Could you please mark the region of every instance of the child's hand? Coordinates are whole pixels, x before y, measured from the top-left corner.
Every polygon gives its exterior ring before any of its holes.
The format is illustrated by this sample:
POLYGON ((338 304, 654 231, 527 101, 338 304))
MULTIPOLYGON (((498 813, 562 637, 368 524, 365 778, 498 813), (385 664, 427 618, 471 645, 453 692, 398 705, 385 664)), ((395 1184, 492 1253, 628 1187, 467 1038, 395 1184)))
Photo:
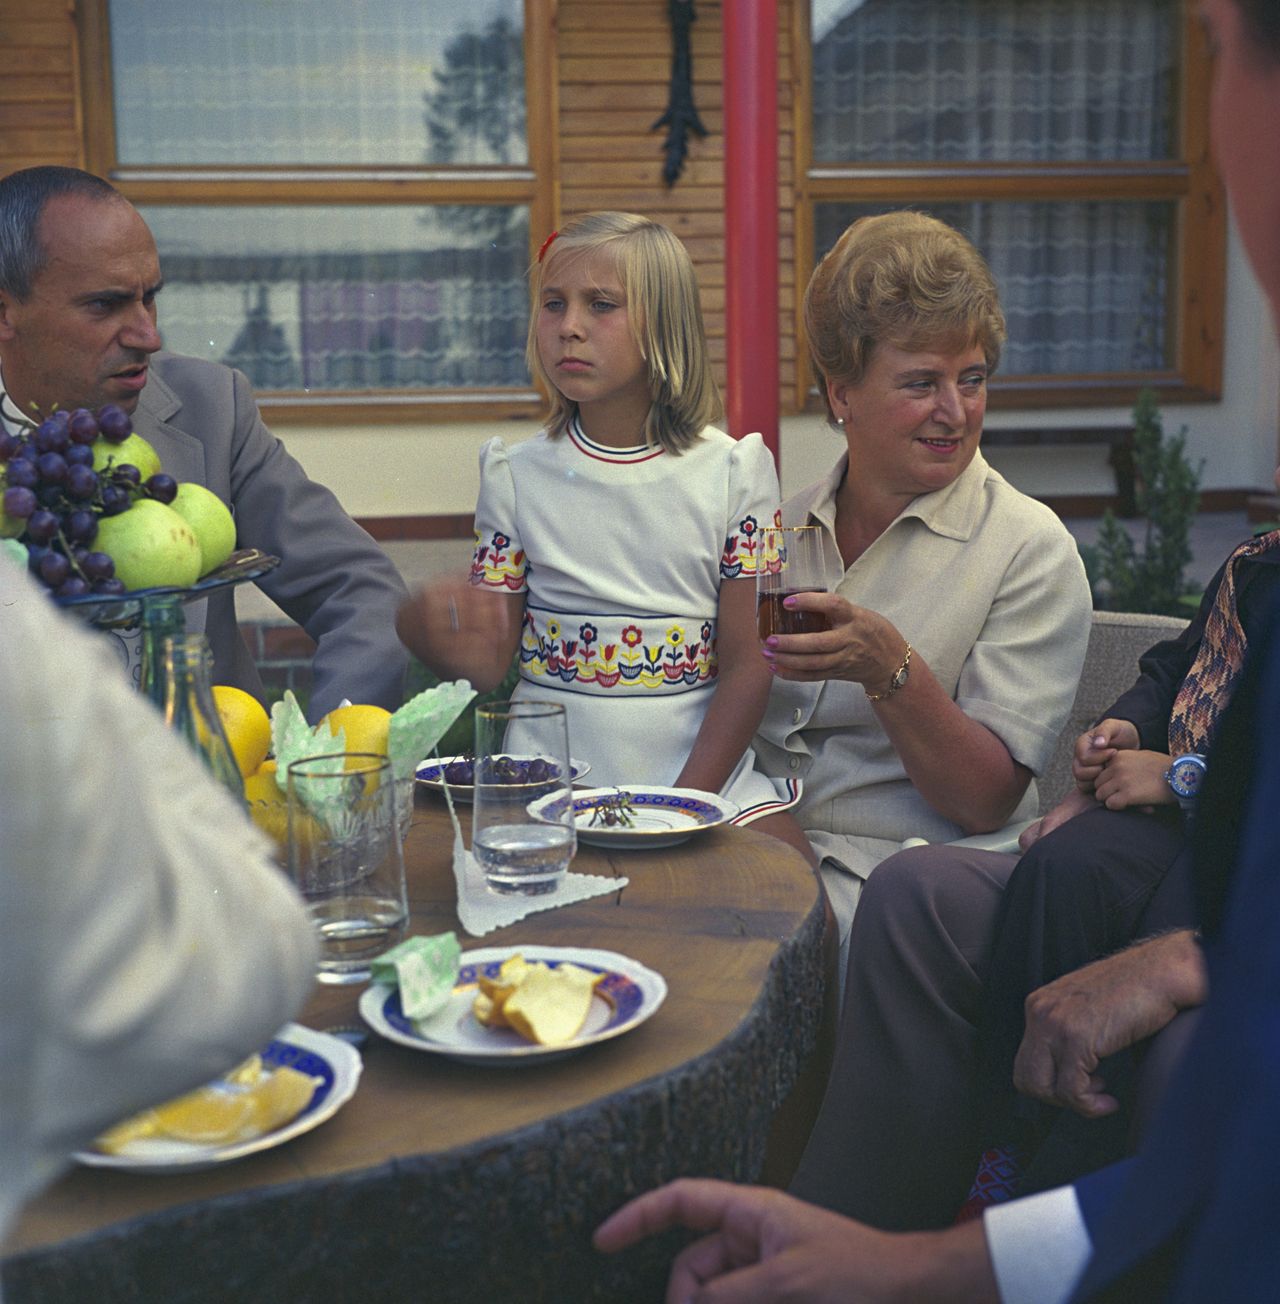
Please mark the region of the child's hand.
POLYGON ((1077 787, 1086 792, 1095 791, 1095 784, 1104 767, 1122 749, 1137 749, 1140 740, 1135 726, 1130 721, 1107 718, 1080 735, 1075 744, 1072 762, 1072 774, 1077 787))
POLYGON ((1116 753, 1104 767, 1094 786, 1094 794, 1108 809, 1115 810, 1173 803, 1175 798, 1164 776, 1171 760, 1167 754, 1142 750, 1125 750, 1116 753))

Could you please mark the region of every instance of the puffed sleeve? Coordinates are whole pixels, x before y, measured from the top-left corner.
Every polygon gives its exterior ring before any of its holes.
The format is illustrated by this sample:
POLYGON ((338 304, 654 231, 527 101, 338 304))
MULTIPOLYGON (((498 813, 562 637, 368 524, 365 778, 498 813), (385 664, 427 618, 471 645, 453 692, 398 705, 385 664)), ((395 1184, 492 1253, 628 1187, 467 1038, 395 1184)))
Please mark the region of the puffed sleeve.
POLYGON ((777 521, 780 501, 779 483, 773 458, 758 432, 752 432, 736 442, 729 455, 729 488, 725 543, 720 566, 721 579, 750 578, 756 574, 760 550, 760 530, 777 521))
POLYGON ((480 453, 480 488, 474 522, 474 549, 470 577, 472 585, 516 593, 527 591, 527 560, 517 530, 515 482, 509 452, 501 438, 496 436, 483 446, 480 453))
POLYGON ((1071 709, 1082 669, 1091 625, 1091 595, 1081 559, 1072 536, 1057 521, 1029 535, 1010 561, 979 636, 961 669, 956 700, 965 713, 1000 736, 1014 759, 1037 774, 1043 771, 1071 709))

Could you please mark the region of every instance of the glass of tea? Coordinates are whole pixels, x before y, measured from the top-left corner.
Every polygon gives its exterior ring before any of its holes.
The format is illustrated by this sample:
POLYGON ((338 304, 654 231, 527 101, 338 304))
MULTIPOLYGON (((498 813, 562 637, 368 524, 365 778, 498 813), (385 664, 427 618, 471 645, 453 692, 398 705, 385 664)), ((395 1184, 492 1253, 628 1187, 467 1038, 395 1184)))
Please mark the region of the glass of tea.
POLYGON ((762 553, 757 575, 757 617, 758 633, 761 640, 773 635, 806 634, 830 630, 830 622, 826 614, 813 611, 785 608, 783 600, 792 594, 827 591, 823 561, 823 529, 819 526, 803 526, 765 527, 761 532, 762 553))

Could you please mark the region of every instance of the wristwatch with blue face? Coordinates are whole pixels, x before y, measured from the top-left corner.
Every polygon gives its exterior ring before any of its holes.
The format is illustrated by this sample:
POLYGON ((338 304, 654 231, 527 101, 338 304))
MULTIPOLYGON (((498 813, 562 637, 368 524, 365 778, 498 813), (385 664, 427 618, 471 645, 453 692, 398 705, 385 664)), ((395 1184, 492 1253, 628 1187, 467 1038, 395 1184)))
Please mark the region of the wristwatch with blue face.
POLYGON ((1190 753, 1174 758, 1164 776, 1184 812, 1191 813, 1195 808, 1196 799, 1202 787, 1207 768, 1206 758, 1202 754, 1190 753))

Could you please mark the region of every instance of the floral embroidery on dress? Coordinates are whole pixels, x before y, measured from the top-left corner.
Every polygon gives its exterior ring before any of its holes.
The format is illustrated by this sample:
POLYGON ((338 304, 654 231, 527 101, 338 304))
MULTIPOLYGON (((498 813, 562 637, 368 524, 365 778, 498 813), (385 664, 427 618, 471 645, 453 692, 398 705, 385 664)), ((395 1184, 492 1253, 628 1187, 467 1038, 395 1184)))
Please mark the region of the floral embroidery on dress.
POLYGON ((726 537, 720 565, 721 578, 729 579, 754 576, 759 566, 760 538, 760 527, 756 516, 748 515, 739 522, 737 533, 726 537))
POLYGON ((522 676, 535 682, 544 679, 556 680, 577 690, 597 694, 645 694, 652 691, 681 692, 702 687, 716 678, 718 671, 715 645, 716 621, 699 621, 699 638, 689 641, 684 623, 661 617, 647 632, 643 623, 621 619, 608 628, 605 620, 579 622, 572 637, 572 617, 548 616, 526 609, 520 651, 522 676))
POLYGON ((527 589, 528 562, 524 550, 518 549, 509 551, 511 539, 500 531, 493 533, 489 543, 482 543, 479 531, 476 531, 474 552, 470 570, 470 583, 475 586, 500 588, 515 592, 527 589))

